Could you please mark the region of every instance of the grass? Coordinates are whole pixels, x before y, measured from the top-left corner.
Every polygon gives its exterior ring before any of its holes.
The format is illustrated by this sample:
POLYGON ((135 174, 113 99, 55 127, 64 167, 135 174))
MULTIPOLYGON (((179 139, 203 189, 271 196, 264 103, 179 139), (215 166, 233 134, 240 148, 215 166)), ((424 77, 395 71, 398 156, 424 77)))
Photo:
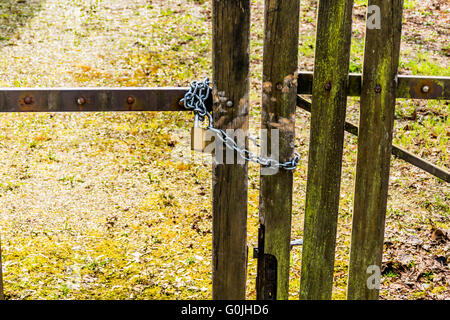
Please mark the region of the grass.
MULTIPOLYGON (((0 217, 6 298, 12 299, 211 299, 211 166, 209 160, 189 152, 189 130, 193 119, 188 113, 132 113, 50 114, 2 114, 0 137, 0 217)), ((191 81, 211 74, 211 10, 209 1, 130 1, 50 0, 20 4, 9 0, 0 4, 0 15, 10 15, 0 23, 0 87, 185 86, 191 81)), ((395 158, 392 164, 386 240, 400 246, 406 242, 405 229, 413 229, 422 240, 429 236, 428 216, 441 228, 450 228, 450 191, 447 184, 395 158)), ((449 168, 449 104, 444 101, 420 101, 398 100, 394 142, 439 165, 449 168)), ((449 58, 445 55, 448 36, 434 34, 444 27, 435 10, 431 15, 424 14, 423 5, 413 1, 405 1, 405 24, 400 65, 401 73, 437 75, 449 75, 449 58), (436 26, 417 24, 417 14, 426 21, 437 20, 436 26)), ((345 300, 349 256, 357 141, 356 137, 346 134, 343 166, 333 298, 345 300)), ((258 131, 260 120, 263 30, 263 0, 252 1, 251 86, 251 130, 258 131)), ((309 114, 299 110, 297 114, 296 144, 303 160, 295 173, 292 239, 302 238, 309 135, 309 114)), ((312 71, 315 39, 316 1, 302 3, 299 55, 299 69, 312 71)), ((256 244, 258 223, 259 181, 258 166, 249 164, 248 245, 256 244)), ((445 292, 440 284, 425 290, 413 289, 401 294, 389 287, 395 278, 384 275, 382 298, 437 298, 445 292)), ((355 15, 350 72, 361 72, 364 46, 364 19, 355 15)), ((290 298, 298 298, 301 257, 301 248, 295 247, 291 256, 290 298)), ((247 295, 249 299, 255 298, 256 261, 249 257, 247 295)), ((358 122, 359 99, 350 98, 347 119, 358 122)), ((356 12, 364 13, 366 1, 356 1, 356 12)), ((431 248, 428 255, 439 254, 446 247, 431 248)))

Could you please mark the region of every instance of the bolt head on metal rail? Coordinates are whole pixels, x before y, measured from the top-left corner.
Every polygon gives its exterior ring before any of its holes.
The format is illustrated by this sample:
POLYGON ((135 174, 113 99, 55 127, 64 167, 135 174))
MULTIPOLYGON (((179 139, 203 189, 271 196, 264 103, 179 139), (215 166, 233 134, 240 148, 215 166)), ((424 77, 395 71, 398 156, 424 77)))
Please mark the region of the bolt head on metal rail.
POLYGON ((430 91, 430 87, 426 85, 424 85, 421 90, 423 93, 428 93, 430 91))
POLYGON ((129 104, 133 104, 135 102, 135 98, 131 96, 127 98, 127 103, 129 104))
POLYGON ((33 103, 33 101, 32 97, 28 96, 24 98, 24 103, 28 105, 33 103))
POLYGON ((77 104, 81 106, 82 105, 86 104, 86 99, 83 97, 79 97, 77 100, 77 104))

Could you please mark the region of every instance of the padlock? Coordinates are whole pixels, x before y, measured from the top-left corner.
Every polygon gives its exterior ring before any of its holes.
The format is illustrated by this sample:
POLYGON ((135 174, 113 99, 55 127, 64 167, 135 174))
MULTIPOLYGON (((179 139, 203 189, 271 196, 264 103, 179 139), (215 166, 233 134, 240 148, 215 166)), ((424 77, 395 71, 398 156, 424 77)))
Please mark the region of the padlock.
POLYGON ((209 145, 214 142, 214 136, 213 132, 207 129, 200 127, 199 122, 199 116, 196 115, 195 118, 194 122, 194 126, 191 130, 191 150, 204 153, 208 145, 209 145))
POLYGON ((194 121, 194 126, 191 130, 191 150, 199 152, 204 152, 206 146, 205 141, 206 131, 205 129, 200 127, 200 118, 196 113, 194 121))
POLYGON ((199 152, 204 152, 204 151, 206 147, 206 140, 205 142, 206 135, 206 129, 199 127, 195 127, 191 128, 191 150, 199 152))

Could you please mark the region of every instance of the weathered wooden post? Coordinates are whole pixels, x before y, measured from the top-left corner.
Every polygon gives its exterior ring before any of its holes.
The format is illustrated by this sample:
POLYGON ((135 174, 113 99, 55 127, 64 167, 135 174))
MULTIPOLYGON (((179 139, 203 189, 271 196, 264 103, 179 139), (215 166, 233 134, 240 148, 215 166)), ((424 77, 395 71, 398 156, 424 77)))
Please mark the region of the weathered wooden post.
MULTIPOLYGON (((267 145, 272 146, 271 129, 279 130, 279 162, 286 162, 293 158, 294 154, 295 124, 295 116, 297 96, 299 19, 299 0, 265 0, 265 26, 262 107, 262 129, 267 129, 267 145)), ((266 169, 261 169, 260 202, 260 238, 258 257, 257 299, 288 299, 289 286, 290 241, 292 202, 293 172, 281 169, 274 175, 265 174, 266 169), (276 286, 268 284, 267 273, 276 272, 276 286), (276 270, 268 270, 271 266, 276 270)))
POLYGON ((300 299, 331 299, 332 291, 336 236, 340 189, 341 167, 347 94, 347 89, 351 36, 352 10, 353 0, 320 0, 318 6, 318 15, 315 55, 314 78, 312 96, 311 130, 310 139, 306 202, 300 290, 300 299))
POLYGON ((357 164, 355 190, 348 291, 348 299, 378 299, 384 235, 385 218, 387 202, 394 116, 402 21, 403 0, 384 1, 380 0, 369 0, 369 8, 366 32, 361 101, 357 164), (373 19, 381 19, 378 23, 373 19))
MULTIPOLYGON (((214 127, 221 129, 241 129, 248 132, 249 98, 249 52, 250 30, 250 0, 213 0, 213 97, 214 127)), ((248 185, 247 174, 248 164, 237 164, 235 154, 235 164, 223 164, 213 162, 213 299, 245 299, 246 287, 247 257, 247 191, 248 185)))

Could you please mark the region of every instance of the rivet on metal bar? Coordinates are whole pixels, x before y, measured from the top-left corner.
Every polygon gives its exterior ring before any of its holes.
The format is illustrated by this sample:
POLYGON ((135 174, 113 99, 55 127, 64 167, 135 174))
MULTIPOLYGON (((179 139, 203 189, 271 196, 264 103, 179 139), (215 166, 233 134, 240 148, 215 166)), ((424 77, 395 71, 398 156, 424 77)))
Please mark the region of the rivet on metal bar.
MULTIPOLYGON (((297 240, 294 240, 290 242, 290 245, 291 251, 295 246, 299 246, 303 245, 303 240, 301 239, 297 240)), ((253 247, 253 257, 255 260, 258 256, 258 247, 253 247)))

